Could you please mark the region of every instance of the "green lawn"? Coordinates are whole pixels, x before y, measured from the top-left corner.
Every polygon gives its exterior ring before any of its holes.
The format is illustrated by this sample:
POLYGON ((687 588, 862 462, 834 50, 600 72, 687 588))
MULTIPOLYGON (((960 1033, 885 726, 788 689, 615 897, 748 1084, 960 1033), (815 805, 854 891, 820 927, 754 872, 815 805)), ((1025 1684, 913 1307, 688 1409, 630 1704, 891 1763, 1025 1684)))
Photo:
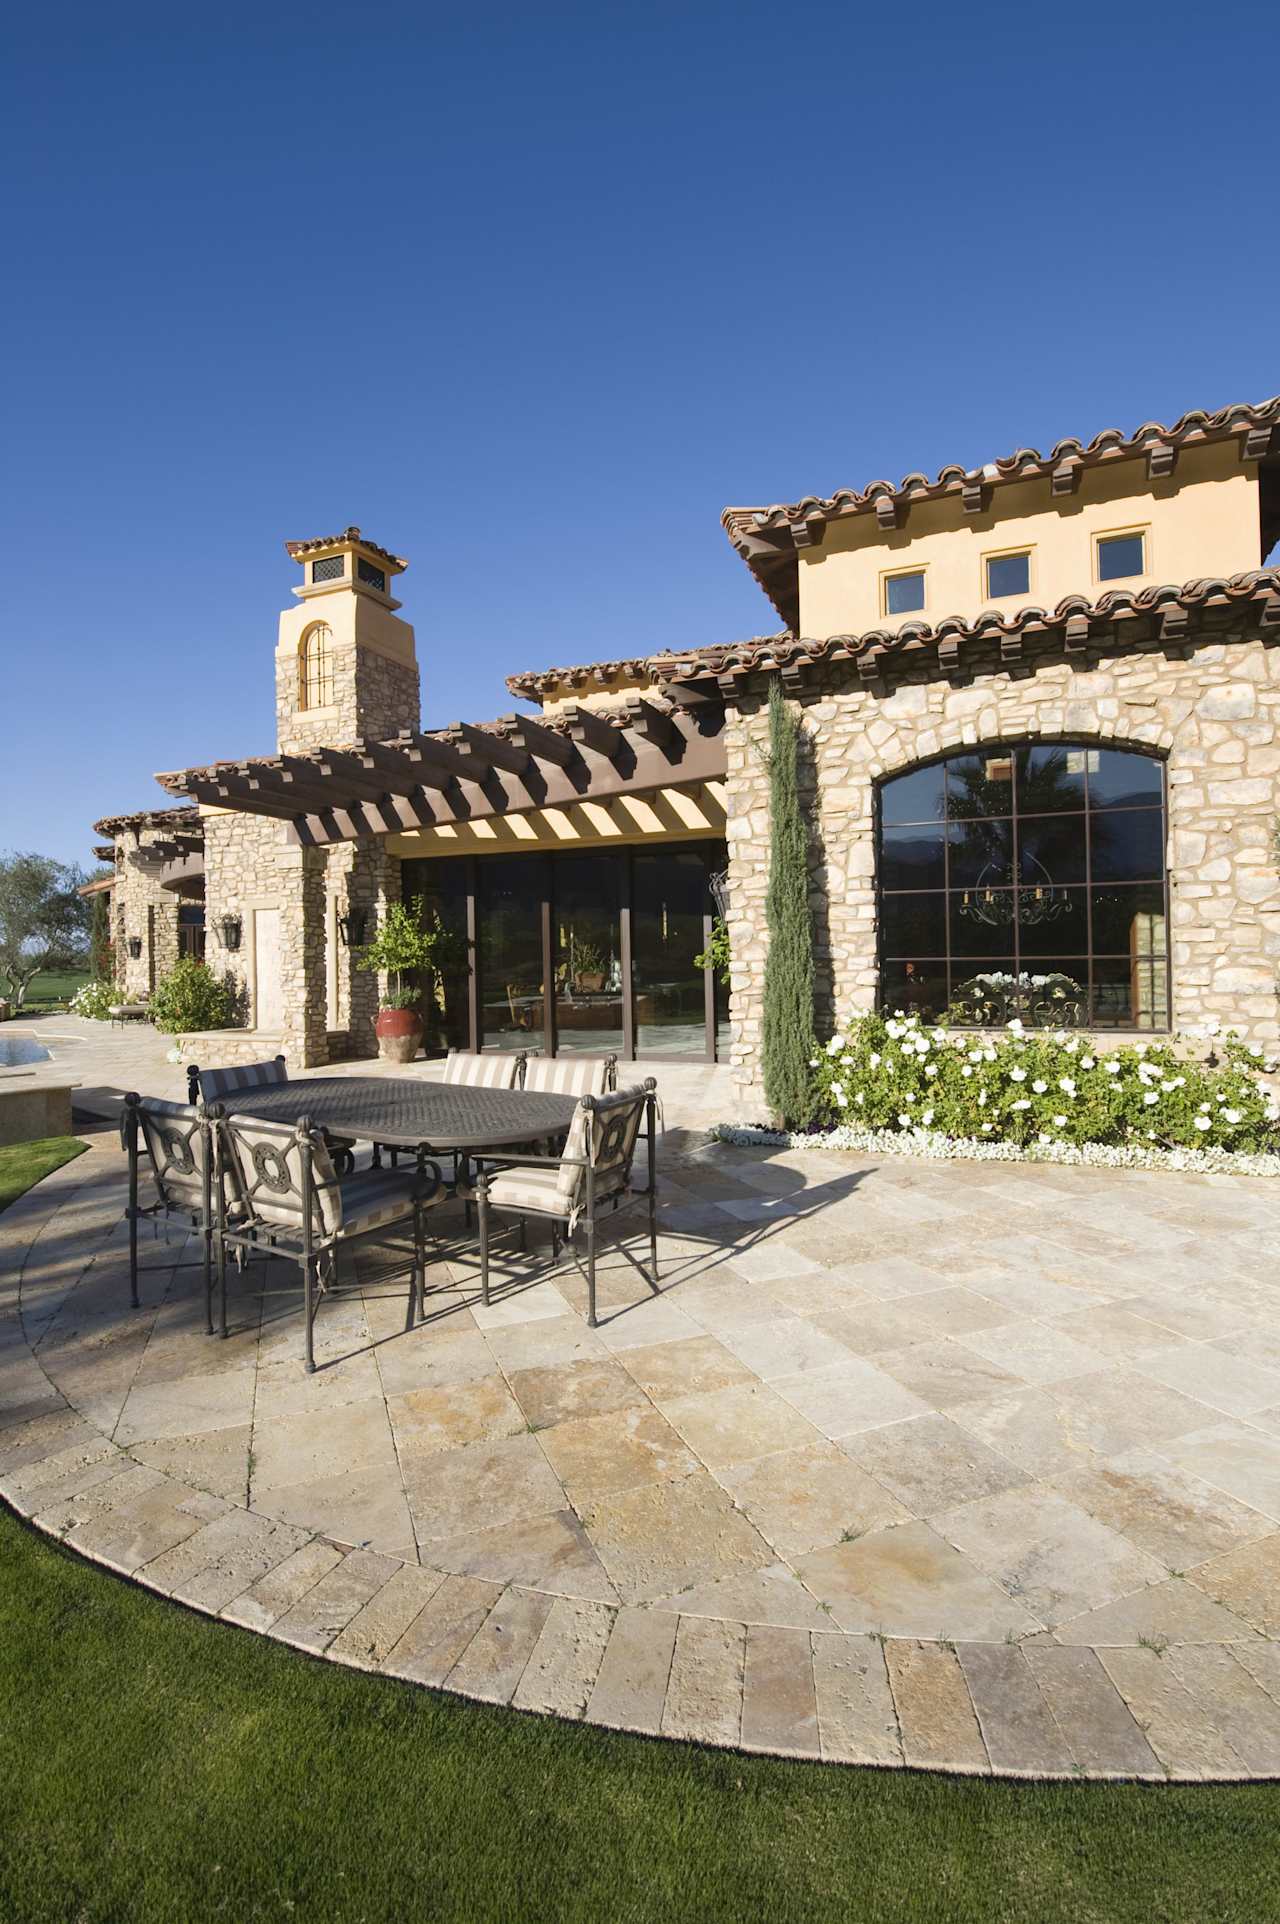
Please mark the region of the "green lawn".
POLYGON ((88 1144, 74 1138, 54 1137, 0 1147, 0 1213, 46 1175, 83 1153, 88 1144))
POLYGON ((8 1924, 198 1924, 198 1920, 364 1920, 616 1924, 623 1920, 874 1920, 874 1924, 1198 1924, 1255 1924, 1276 1916, 1279 1786, 1167 1787, 1001 1784, 788 1763, 635 1739, 478 1706, 315 1662, 250 1633, 204 1621, 79 1561, 0 1511, 0 1914, 8 1924))
MULTIPOLYGON (((42 1012, 64 1005, 77 990, 91 979, 88 969, 80 971, 48 972, 36 976, 28 986, 25 1003, 19 1017, 42 1012)), ((0 998, 9 995, 10 989, 4 977, 0 974, 0 998)))

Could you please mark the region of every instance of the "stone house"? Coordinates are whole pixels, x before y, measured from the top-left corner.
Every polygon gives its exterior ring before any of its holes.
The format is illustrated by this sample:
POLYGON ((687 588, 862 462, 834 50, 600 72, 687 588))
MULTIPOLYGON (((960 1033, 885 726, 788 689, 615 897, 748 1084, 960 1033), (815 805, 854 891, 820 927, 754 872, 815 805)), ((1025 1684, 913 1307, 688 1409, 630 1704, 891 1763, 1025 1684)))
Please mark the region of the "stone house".
POLYGON ((726 532, 785 625, 766 638, 510 676, 525 712, 423 732, 414 635, 390 589, 407 564, 358 532, 288 546, 303 573, 275 649, 278 754, 159 776, 178 808, 99 824, 116 845, 115 925, 153 974, 173 945, 152 847, 172 863, 202 835, 208 956, 242 982, 251 1031, 213 1044, 224 1061, 281 1047, 305 1065, 371 1051, 377 982, 355 966, 360 941, 392 899, 419 899, 459 934, 462 963, 428 1008, 430 1044, 730 1060, 745 1092, 756 1085, 762 1010, 769 791, 762 749, 768 686, 778 676, 802 718, 820 1024, 876 1002, 986 1027, 1011 1018, 1151 1035, 1217 1018, 1262 1041, 1280 1037, 1280 885, 1271 842, 1280 805, 1280 570, 1264 566, 1280 535, 1280 398, 964 467, 723 516, 726 532), (732 976, 727 995, 701 959, 719 907, 731 932, 732 976))

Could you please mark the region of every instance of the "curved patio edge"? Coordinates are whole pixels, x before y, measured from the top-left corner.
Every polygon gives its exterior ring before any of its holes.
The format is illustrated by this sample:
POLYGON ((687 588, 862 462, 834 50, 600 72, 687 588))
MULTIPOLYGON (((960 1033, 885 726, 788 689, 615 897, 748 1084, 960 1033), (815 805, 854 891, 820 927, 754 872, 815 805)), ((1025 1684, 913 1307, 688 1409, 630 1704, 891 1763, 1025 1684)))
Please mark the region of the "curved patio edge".
POLYGON ((48 1178, 0 1218, 0 1495, 17 1515, 89 1561, 208 1616, 338 1663, 468 1698, 629 1732, 787 1758, 1015 1778, 1239 1782, 1280 1772, 1280 1643, 1093 1646, 1063 1644, 1047 1631, 1006 1643, 951 1642, 737 1621, 644 1604, 615 1606, 553 1591, 444 1572, 278 1521, 138 1461, 54 1387, 26 1339, 24 1320, 50 1321, 93 1254, 108 1251, 119 1231, 118 1177, 93 1150, 48 1178), (19 1306, 23 1269, 41 1244, 40 1291, 29 1312, 19 1306))

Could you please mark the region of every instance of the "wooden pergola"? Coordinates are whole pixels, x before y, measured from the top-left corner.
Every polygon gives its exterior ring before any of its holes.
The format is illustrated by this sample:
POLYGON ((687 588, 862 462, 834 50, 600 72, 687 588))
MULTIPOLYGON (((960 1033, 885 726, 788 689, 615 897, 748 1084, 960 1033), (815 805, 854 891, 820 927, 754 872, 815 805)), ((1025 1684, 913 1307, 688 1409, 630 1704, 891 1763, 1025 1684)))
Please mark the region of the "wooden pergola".
POLYGON ((660 696, 634 695, 615 708, 569 705, 546 718, 509 715, 485 726, 460 722, 436 732, 403 731, 392 739, 212 765, 157 775, 163 789, 208 807, 275 817, 289 824, 290 838, 303 846, 322 847, 373 835, 399 834, 534 810, 550 809, 722 778, 726 772, 723 701, 692 684, 668 686, 660 696))

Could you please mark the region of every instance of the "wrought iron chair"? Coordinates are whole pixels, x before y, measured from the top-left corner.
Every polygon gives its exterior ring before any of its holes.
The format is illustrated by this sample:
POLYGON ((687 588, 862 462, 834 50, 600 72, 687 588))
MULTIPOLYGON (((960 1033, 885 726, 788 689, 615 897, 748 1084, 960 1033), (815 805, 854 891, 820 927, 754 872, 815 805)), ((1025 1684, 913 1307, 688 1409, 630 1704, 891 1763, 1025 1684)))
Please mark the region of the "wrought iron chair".
MULTIPOLYGON (((129 1187, 128 1218, 131 1305, 139 1307, 138 1223, 145 1218, 156 1225, 176 1217, 201 1234, 207 1326, 212 1334, 212 1252, 217 1212, 213 1195, 214 1178, 208 1128, 203 1107, 142 1098, 136 1091, 125 1095, 121 1119, 121 1141, 128 1154, 129 1187), (144 1152, 154 1184, 155 1200, 147 1205, 139 1202, 139 1182, 144 1152)), ((227 1214, 234 1213, 234 1198, 229 1202, 227 1214)))
POLYGON ((531 1055, 525 1059, 521 1087, 526 1090, 573 1095, 602 1095, 616 1089, 617 1057, 614 1053, 600 1058, 565 1056, 553 1058, 531 1055))
MULTIPOLYGON (((188 1099, 193 1104, 200 1100, 208 1105, 220 1100, 224 1095, 248 1089, 282 1084, 288 1081, 287 1059, 283 1053, 271 1059, 249 1064, 202 1070, 195 1063, 187 1066, 188 1099)), ((334 1135, 325 1130, 325 1138, 340 1174, 353 1174, 355 1167, 355 1139, 334 1135)))
POLYGON ((585 1229, 589 1327, 597 1325, 596 1276, 596 1216, 603 1204, 615 1211, 643 1203, 647 1204, 650 1266, 645 1278, 654 1294, 659 1293, 656 1230, 655 1120, 655 1081, 649 1077, 643 1084, 602 1096, 583 1096, 561 1155, 494 1155, 477 1166, 473 1181, 459 1187, 459 1193, 477 1206, 482 1302, 489 1304, 489 1251, 492 1210, 551 1220, 553 1253, 558 1256, 560 1224, 571 1253, 578 1224, 585 1229), (631 1180, 632 1165, 642 1126, 647 1138, 648 1180, 644 1189, 634 1189, 631 1180))
POLYGON ((238 1215, 220 1210, 217 1231, 221 1334, 226 1335, 226 1257, 230 1249, 293 1260, 303 1270, 306 1369, 314 1372, 314 1325, 318 1298, 337 1289, 338 1252, 372 1236, 384 1241, 394 1227, 411 1222, 413 1235, 411 1278, 405 1329, 425 1313, 425 1213, 447 1195, 438 1167, 427 1161, 412 1170, 368 1170, 340 1180, 322 1133, 304 1118, 290 1125, 226 1113, 215 1107, 209 1112, 215 1135, 215 1177, 226 1165, 233 1169, 238 1215))

